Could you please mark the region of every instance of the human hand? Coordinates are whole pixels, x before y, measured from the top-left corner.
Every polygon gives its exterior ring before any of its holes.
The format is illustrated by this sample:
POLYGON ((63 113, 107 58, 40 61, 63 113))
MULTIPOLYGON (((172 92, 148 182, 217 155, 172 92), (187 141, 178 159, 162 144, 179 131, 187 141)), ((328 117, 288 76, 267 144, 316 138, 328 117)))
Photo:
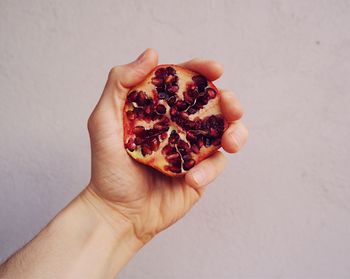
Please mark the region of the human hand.
MULTIPOLYGON (((141 164, 132 159, 124 149, 123 134, 123 110, 125 99, 130 88, 142 81, 157 64, 157 54, 155 50, 148 49, 135 61, 129 64, 112 68, 109 74, 103 93, 88 122, 92 154, 92 169, 91 180, 85 192, 102 212, 108 218, 120 218, 132 225, 137 238, 145 243, 156 234, 174 223, 184 215, 204 193, 205 186, 215 179, 223 169, 225 165, 225 158, 222 152, 218 151, 188 171, 184 177, 178 178, 168 177, 157 171, 141 164)), ((247 130, 240 121, 243 111, 239 102, 229 91, 221 90, 221 110, 229 125, 222 138, 222 148, 229 153, 236 153, 246 141, 248 134, 247 130)), ((181 65, 205 76, 210 80, 215 80, 223 74, 223 67, 215 61, 199 59, 194 59, 181 65)))

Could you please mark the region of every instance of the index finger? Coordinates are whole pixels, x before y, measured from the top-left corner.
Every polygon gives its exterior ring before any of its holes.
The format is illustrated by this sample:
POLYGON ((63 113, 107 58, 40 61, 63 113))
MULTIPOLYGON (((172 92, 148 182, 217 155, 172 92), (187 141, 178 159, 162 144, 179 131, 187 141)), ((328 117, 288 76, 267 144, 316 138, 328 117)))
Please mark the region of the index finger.
POLYGON ((194 59, 188 61, 180 64, 179 65, 195 72, 199 73, 204 76, 211 81, 218 79, 223 73, 224 69, 222 64, 216 61, 212 60, 198 58, 194 58, 194 59))

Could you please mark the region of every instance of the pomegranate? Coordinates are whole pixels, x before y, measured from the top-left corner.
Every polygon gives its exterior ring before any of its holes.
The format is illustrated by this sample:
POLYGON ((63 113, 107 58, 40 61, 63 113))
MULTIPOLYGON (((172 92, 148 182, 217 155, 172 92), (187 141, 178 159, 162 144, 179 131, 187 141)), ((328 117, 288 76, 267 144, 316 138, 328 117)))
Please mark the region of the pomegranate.
POLYGON ((124 109, 124 139, 125 147, 130 156, 141 163, 152 167, 169 176, 180 176, 221 147, 221 138, 227 126, 226 122, 221 113, 219 105, 220 94, 214 84, 201 75, 177 65, 158 65, 145 80, 130 90, 127 96, 124 109))

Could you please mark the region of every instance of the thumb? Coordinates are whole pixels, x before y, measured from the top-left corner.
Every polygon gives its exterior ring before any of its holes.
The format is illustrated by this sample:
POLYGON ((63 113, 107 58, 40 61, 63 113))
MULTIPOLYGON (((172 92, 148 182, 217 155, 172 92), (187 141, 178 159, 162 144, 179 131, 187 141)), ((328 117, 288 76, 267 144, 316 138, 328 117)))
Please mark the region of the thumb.
POLYGON ((128 64, 114 67, 111 70, 109 74, 108 81, 121 89, 129 88, 141 82, 153 68, 157 66, 158 60, 158 55, 156 50, 148 48, 134 61, 128 64))
POLYGON ((98 103, 88 120, 88 127, 92 141, 96 141, 96 138, 100 139, 106 135, 110 134, 110 131, 117 131, 117 135, 122 135, 122 110, 124 103, 123 101, 127 94, 128 88, 132 87, 141 82, 152 69, 157 66, 158 58, 157 52, 152 49, 147 49, 134 61, 128 64, 114 67, 111 70, 109 74, 107 83, 98 103))

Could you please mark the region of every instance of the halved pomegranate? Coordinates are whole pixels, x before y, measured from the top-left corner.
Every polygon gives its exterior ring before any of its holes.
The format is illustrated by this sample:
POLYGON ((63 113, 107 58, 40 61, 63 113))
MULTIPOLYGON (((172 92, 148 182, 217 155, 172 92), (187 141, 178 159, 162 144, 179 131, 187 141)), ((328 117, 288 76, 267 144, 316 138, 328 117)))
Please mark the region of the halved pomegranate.
POLYGON ((130 90, 127 96, 124 109, 124 141, 127 152, 137 161, 154 168, 169 176, 180 176, 221 147, 221 138, 227 126, 226 122, 221 113, 219 103, 220 93, 213 83, 197 73, 176 65, 158 65, 143 82, 130 90))

